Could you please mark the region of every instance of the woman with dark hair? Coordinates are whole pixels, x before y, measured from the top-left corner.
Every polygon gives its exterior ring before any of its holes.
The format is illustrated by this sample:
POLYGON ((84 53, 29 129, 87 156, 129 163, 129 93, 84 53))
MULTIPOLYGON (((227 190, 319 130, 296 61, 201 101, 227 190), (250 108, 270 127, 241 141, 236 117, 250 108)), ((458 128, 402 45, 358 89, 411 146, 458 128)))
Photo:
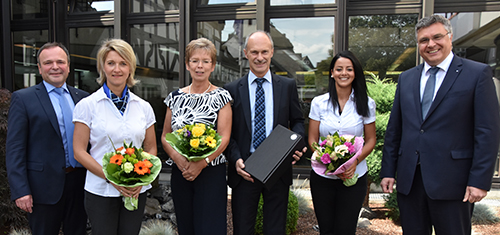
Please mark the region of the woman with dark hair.
POLYGON ((321 175, 312 170, 310 182, 312 197, 316 215, 319 225, 320 234, 355 234, 359 212, 365 197, 367 188, 367 165, 365 159, 374 148, 376 141, 375 114, 375 102, 367 94, 366 82, 360 62, 351 51, 344 51, 337 54, 332 60, 329 73, 330 77, 328 93, 315 97, 311 104, 308 139, 310 146, 314 142, 320 142, 320 138, 336 132, 340 135, 353 135, 364 138, 365 142, 360 155, 352 165, 341 175, 321 175), (356 184, 348 187, 343 184, 344 180, 351 178, 358 174, 358 180, 356 184))

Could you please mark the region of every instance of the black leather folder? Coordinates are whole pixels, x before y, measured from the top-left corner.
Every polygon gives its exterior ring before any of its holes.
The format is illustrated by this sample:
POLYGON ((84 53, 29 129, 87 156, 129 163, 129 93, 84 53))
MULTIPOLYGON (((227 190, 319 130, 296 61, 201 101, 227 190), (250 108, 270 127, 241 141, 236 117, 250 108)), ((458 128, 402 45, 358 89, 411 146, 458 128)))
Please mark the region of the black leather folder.
POLYGON ((267 189, 271 189, 274 184, 280 178, 290 165, 294 159, 292 157, 296 150, 301 151, 306 145, 301 135, 298 134, 281 125, 278 125, 245 162, 245 168, 244 170, 263 183, 267 189))

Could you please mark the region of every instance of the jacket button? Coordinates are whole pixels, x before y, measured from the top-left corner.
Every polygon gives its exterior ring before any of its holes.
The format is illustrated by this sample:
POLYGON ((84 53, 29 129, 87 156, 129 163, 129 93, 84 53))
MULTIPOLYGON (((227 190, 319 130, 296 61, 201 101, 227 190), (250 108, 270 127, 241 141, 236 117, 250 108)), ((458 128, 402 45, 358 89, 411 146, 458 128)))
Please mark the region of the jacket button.
POLYGON ((423 134, 424 132, 423 128, 421 131, 420 129, 420 133, 423 134))

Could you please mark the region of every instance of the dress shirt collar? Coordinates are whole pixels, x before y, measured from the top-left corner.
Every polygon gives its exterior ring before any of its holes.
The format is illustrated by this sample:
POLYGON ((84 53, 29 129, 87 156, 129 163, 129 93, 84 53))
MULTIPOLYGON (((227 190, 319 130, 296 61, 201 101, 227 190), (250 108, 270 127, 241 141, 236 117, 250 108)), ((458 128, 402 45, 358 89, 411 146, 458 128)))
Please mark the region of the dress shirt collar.
MULTIPOLYGON (((439 64, 435 67, 438 67, 446 73, 454 57, 454 56, 453 52, 450 52, 448 56, 439 64)), ((426 61, 424 64, 424 74, 427 73, 432 66, 430 66, 426 61)))
MULTIPOLYGON (((53 91, 56 87, 49 83, 45 81, 43 81, 43 83, 46 89, 47 93, 49 93, 53 91)), ((61 87, 68 92, 69 95, 69 91, 65 82, 61 87)))
MULTIPOLYGON (((254 75, 252 71, 249 71, 248 77, 249 85, 251 84, 256 80, 254 79, 260 78, 255 75, 255 73, 254 75)), ((268 71, 263 78, 268 82, 272 84, 272 76, 270 70, 268 70, 268 71)))

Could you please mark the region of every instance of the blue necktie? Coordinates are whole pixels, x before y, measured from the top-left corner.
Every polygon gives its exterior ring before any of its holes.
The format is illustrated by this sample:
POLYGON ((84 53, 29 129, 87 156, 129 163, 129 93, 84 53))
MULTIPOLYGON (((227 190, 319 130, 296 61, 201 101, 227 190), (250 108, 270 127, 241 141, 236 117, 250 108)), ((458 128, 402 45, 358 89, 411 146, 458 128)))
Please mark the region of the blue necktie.
POLYGON ((257 84, 257 88, 255 94, 254 122, 253 141, 253 145, 256 150, 259 145, 263 142, 266 137, 266 125, 265 94, 262 85, 265 80, 264 78, 258 78, 254 80, 257 84))
POLYGON ((429 69, 430 75, 428 80, 427 80, 422 98, 421 109, 422 107, 422 117, 424 120, 429 110, 433 100, 435 88, 436 75, 439 70, 439 68, 437 67, 433 67, 429 69))
POLYGON ((69 105, 67 100, 64 95, 65 90, 62 88, 55 88, 55 92, 59 94, 59 102, 63 116, 64 122, 64 127, 65 133, 61 133, 63 139, 63 143, 66 151, 69 163, 72 167, 76 167, 77 163, 74 158, 73 147, 73 141, 74 125, 72 121, 72 114, 73 112, 70 105, 69 105))

